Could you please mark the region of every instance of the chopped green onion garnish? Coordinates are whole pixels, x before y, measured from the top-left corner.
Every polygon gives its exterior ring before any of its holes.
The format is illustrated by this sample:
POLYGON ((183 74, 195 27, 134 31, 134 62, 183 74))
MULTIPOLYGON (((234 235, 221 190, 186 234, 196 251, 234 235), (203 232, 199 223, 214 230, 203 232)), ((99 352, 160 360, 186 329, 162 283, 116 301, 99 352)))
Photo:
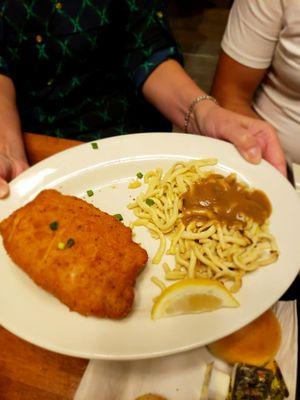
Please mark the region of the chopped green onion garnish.
POLYGON ((87 190, 87 192, 86 192, 89 197, 93 196, 94 194, 93 190, 87 190))
POLYGON ((65 247, 65 243, 61 242, 59 242, 58 245, 58 249, 63 250, 65 247))
POLYGON ((75 243, 75 240, 73 238, 69 238, 67 241, 66 246, 64 247, 68 248, 72 247, 75 243))
POLYGON ((56 221, 54 221, 49 224, 50 229, 54 231, 58 229, 58 222, 56 221))
POLYGON ((154 204, 154 200, 150 198, 147 198, 146 201, 146 203, 148 206, 152 206, 154 204))
POLYGON ((92 142, 91 145, 93 149, 98 149, 98 143, 92 142))
POLYGON ((137 178, 142 179, 143 178, 143 174, 140 172, 139 172, 136 174, 137 178))
POLYGON ((113 215, 117 220, 122 221, 123 220, 123 216, 120 214, 116 214, 114 215, 113 215))

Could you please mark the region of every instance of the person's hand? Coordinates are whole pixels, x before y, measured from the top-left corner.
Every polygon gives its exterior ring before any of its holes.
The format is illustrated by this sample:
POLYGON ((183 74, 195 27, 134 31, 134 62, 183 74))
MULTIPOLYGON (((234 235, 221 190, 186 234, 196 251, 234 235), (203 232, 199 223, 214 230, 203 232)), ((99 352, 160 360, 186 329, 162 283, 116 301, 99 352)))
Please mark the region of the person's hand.
POLYGON ((13 179, 23 171, 29 167, 28 163, 26 159, 17 159, 4 153, 0 153, 0 198, 6 197, 9 193, 9 187, 8 182, 13 179))
POLYGON ((285 176, 287 176, 286 163, 284 154, 275 130, 270 124, 264 121, 244 116, 225 109, 215 104, 211 101, 203 101, 195 105, 194 110, 194 123, 200 132, 204 135, 228 141, 235 145, 242 156, 248 161, 255 164, 259 163, 263 157, 266 160, 281 172, 285 176))

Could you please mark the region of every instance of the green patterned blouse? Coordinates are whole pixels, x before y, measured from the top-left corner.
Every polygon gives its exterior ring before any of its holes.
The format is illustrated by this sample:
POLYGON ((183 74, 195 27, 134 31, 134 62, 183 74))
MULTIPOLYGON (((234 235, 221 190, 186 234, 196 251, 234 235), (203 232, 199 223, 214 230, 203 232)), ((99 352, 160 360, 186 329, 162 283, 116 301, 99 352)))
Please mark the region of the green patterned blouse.
POLYGON ((17 102, 23 130, 88 141, 97 138, 133 132, 170 130, 170 124, 151 106, 142 98, 140 87, 157 65, 169 58, 174 58, 181 62, 181 56, 171 35, 165 18, 164 1, 150 0, 3 0, 0 3, 0 73, 9 76, 15 84, 17 95, 17 102))

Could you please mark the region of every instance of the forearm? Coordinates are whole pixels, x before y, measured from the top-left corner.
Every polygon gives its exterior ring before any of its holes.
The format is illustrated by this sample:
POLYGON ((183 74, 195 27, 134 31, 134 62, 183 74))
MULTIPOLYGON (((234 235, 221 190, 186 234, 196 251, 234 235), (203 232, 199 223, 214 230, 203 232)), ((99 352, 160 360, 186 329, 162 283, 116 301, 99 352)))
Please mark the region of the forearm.
POLYGON ((239 99, 235 99, 237 100, 230 103, 227 105, 220 103, 223 107, 233 111, 240 114, 253 118, 260 119, 262 119, 256 112, 253 108, 249 102, 244 101, 239 101, 239 99))
POLYGON ((261 119, 261 117, 256 113, 251 104, 251 100, 247 98, 243 98, 243 96, 238 93, 229 90, 225 90, 213 88, 212 91, 212 96, 216 97, 219 104, 223 107, 227 109, 246 116, 252 118, 261 119))
POLYGON ((26 161, 26 156, 22 136, 20 121, 16 105, 16 98, 15 89, 12 81, 8 78, 6 76, 0 75, 0 153, 12 157, 19 160, 26 161))
POLYGON ((267 71, 266 69, 251 68, 240 63, 226 54, 224 51, 221 51, 211 91, 212 95, 217 99, 220 105, 229 110, 243 115, 249 117, 257 119, 261 119, 257 113, 253 110, 252 105, 253 98, 257 89, 264 78, 267 71))
MULTIPOLYGON (((167 119, 180 128, 184 130, 184 119, 190 105, 194 98, 205 94, 189 76, 184 70, 179 63, 174 60, 167 60, 155 69, 145 82, 142 89, 144 97, 160 111, 167 119)), ((191 120, 190 132, 196 133, 196 127, 191 120)), ((205 106, 203 101, 203 108, 205 106)))

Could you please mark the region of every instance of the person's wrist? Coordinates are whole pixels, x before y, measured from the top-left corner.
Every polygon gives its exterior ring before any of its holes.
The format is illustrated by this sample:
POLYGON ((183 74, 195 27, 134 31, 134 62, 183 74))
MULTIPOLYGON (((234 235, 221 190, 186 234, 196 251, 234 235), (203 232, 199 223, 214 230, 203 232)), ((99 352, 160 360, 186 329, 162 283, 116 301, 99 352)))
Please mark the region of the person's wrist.
POLYGON ((185 116, 185 125, 184 123, 185 132, 200 133, 199 128, 201 132, 202 125, 202 121, 204 121, 206 116, 212 107, 216 107, 217 103, 216 99, 214 97, 207 95, 202 95, 193 99, 185 116))
POLYGON ((214 100, 208 99, 207 100, 203 100, 201 103, 197 103, 194 108, 194 114, 196 113, 198 118, 200 118, 204 120, 209 112, 213 109, 219 106, 217 104, 214 100))

